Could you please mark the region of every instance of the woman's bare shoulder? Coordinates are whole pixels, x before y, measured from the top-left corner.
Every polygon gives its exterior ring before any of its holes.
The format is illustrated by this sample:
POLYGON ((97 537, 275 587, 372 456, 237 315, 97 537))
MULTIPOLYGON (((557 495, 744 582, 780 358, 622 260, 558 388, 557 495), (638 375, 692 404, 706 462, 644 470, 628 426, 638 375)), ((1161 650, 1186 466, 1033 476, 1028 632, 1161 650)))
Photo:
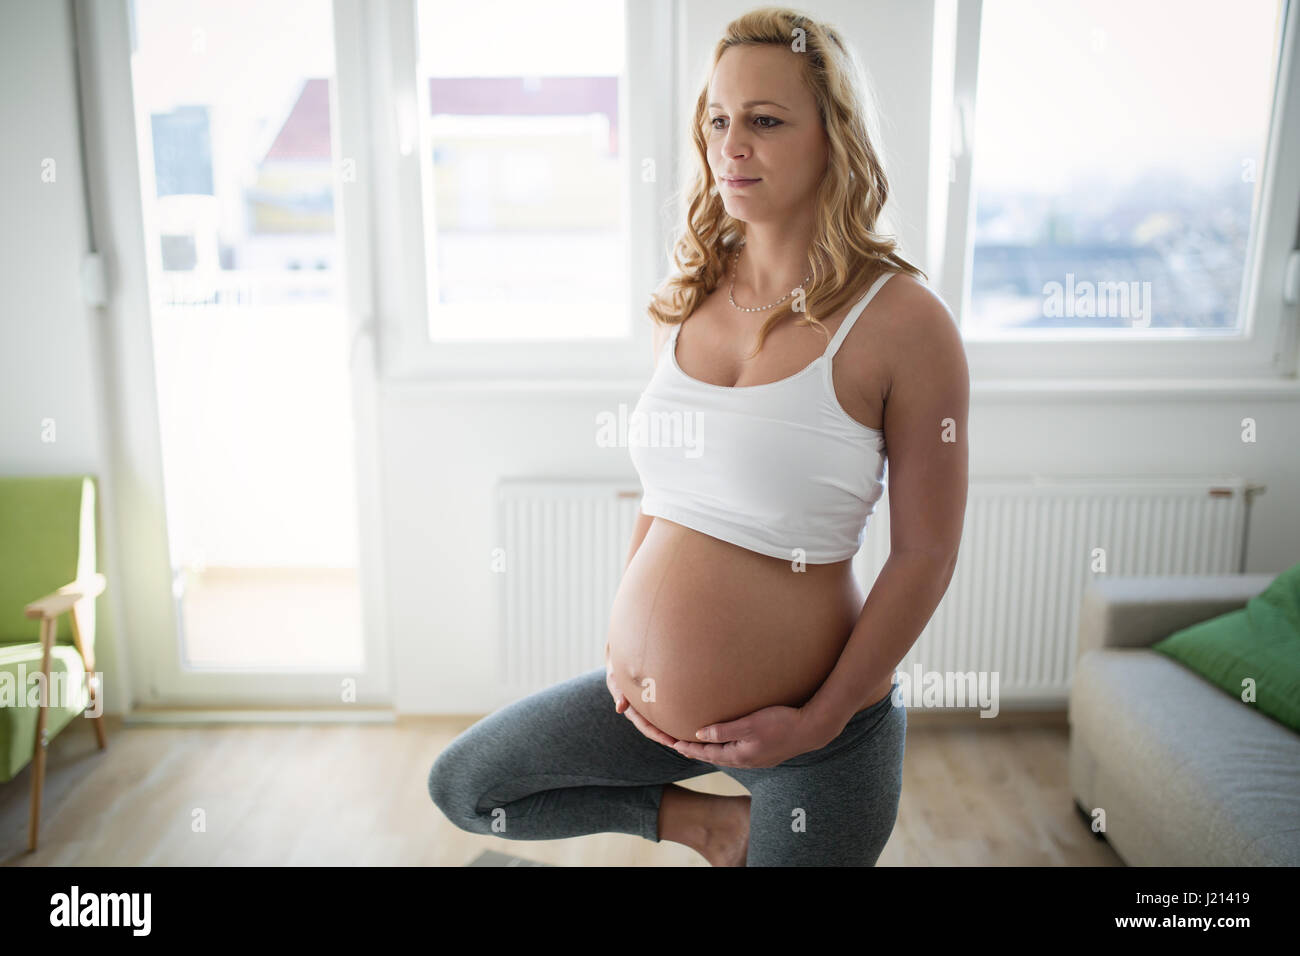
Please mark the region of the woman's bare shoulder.
POLYGON ((887 295, 901 305, 908 308, 903 311, 912 311, 919 307, 937 307, 946 311, 947 307, 939 295, 922 279, 905 272, 899 271, 883 287, 880 294, 882 298, 887 295))
POLYGON ((909 274, 900 272, 893 276, 881 289, 872 304, 876 316, 874 324, 877 334, 898 339, 890 344, 903 345, 938 334, 945 335, 947 325, 956 331, 956 320, 944 300, 924 281, 909 274))
POLYGON ((904 272, 891 279, 881 291, 882 307, 879 311, 876 329, 884 344, 884 351, 889 357, 891 383, 903 377, 921 388, 941 383, 967 379, 964 343, 956 320, 945 301, 922 280, 904 272))

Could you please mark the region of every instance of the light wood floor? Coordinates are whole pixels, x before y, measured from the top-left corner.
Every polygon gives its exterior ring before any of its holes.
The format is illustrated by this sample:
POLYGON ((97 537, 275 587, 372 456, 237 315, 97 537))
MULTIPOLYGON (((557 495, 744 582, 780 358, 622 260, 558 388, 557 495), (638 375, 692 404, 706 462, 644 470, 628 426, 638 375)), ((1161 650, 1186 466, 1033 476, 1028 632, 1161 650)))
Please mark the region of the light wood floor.
MULTIPOLYGON (((230 725, 191 727, 128 726, 112 715, 106 717, 109 748, 98 752, 89 723, 79 718, 50 743, 39 850, 25 852, 31 767, 0 788, 0 865, 191 865, 464 865, 486 848, 564 866, 708 866, 704 859, 685 846, 622 834, 599 834, 559 841, 512 841, 460 832, 434 807, 426 791, 426 774, 441 748, 475 719, 406 717, 391 725, 230 725)), ((1094 838, 1073 806, 1066 780, 1067 728, 1063 714, 1004 714, 994 727, 974 716, 910 712, 901 805, 897 825, 878 865, 1124 865, 1107 844, 1094 838)), ((721 772, 685 781, 683 786, 714 793, 746 792, 721 772)))

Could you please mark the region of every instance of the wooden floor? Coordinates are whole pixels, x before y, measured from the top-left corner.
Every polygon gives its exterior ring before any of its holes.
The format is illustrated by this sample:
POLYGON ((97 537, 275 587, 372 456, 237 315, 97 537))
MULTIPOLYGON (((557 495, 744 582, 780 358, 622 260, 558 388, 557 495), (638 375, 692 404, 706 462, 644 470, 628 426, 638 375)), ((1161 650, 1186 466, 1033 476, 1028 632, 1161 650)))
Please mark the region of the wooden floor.
MULTIPOLYGON (((88 720, 77 720, 50 743, 39 850, 25 851, 31 767, 0 788, 0 865, 193 865, 465 865, 487 848, 550 864, 570 866, 708 866, 704 859, 687 847, 623 834, 600 834, 560 841, 510 841, 458 831, 433 805, 425 789, 428 770, 442 747, 474 719, 406 717, 388 725, 310 725, 130 726, 106 716, 109 748, 99 752, 88 720)), ((1091 865, 1124 865, 1105 842, 1095 839, 1074 807, 1066 781, 1067 729, 1063 715, 1004 715, 996 723, 962 715, 910 713, 899 820, 878 865, 1091 865)), ((714 793, 746 792, 721 772, 684 782, 683 786, 714 793)))

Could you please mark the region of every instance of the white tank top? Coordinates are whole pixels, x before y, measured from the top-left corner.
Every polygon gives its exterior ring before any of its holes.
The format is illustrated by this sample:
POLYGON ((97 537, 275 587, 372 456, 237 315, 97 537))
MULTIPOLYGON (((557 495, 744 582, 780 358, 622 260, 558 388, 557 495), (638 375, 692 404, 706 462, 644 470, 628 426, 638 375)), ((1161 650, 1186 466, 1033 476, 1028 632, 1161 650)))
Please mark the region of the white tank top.
POLYGON ((796 374, 763 385, 728 387, 702 382, 685 374, 676 360, 677 324, 662 349, 655 371, 631 415, 628 452, 643 485, 642 511, 765 555, 810 564, 834 563, 853 557, 861 547, 868 518, 884 490, 887 457, 883 432, 858 423, 840 406, 832 383, 832 359, 861 313, 893 272, 879 277, 845 317, 822 355, 796 374))

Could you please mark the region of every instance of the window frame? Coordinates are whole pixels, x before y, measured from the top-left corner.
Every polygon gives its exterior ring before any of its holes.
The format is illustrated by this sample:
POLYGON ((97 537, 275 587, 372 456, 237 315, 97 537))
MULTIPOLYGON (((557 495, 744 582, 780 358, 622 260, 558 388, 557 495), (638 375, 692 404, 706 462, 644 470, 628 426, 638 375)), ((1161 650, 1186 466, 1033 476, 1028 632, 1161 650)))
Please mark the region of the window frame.
MULTIPOLYGON (((1295 2, 1283 0, 1278 66, 1256 211, 1243 272, 1240 332, 1234 333, 1191 331, 1182 339, 1167 330, 1132 330, 1119 340, 1113 330, 1070 330, 1053 333, 1051 339, 1023 336, 964 336, 972 377, 984 379, 1096 382, 1111 381, 1293 378, 1296 373, 1297 308, 1283 301, 1287 265, 1296 247, 1300 215, 1300 56, 1295 2)), ((959 323, 969 315, 975 200, 972 178, 979 56, 983 0, 956 0, 955 46, 951 51, 952 88, 949 153, 956 178, 946 183, 946 229, 941 241, 942 261, 936 265, 937 288, 959 323)))
POLYGON ((368 92, 376 231, 374 239, 375 307, 379 320, 367 326, 378 333, 379 376, 386 382, 424 382, 481 387, 568 382, 611 383, 644 377, 650 365, 651 329, 644 307, 661 279, 670 242, 667 218, 658 212, 670 204, 677 143, 674 127, 674 5, 672 0, 624 0, 626 79, 620 88, 620 153, 624 162, 628 284, 626 300, 630 331, 621 337, 574 340, 433 341, 429 336, 424 205, 420 111, 427 108, 427 91, 417 75, 418 51, 417 0, 383 0, 368 7, 367 50, 371 76, 368 92), (654 160, 654 181, 641 182, 641 165, 647 159, 654 160))

